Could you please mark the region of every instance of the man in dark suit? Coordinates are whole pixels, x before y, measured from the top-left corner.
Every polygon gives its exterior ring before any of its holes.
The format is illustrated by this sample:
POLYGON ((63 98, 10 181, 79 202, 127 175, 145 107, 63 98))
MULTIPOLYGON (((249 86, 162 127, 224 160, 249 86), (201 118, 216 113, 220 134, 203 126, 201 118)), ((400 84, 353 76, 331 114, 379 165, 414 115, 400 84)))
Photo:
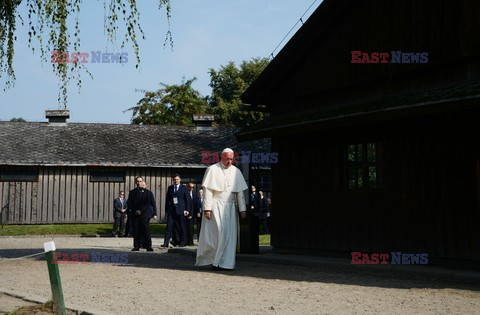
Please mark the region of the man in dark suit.
POLYGON ((256 191, 256 187, 253 185, 251 185, 251 187, 250 200, 249 198, 250 204, 249 202, 251 213, 252 211, 255 216, 258 216, 258 201, 259 199, 258 194, 256 191))
POLYGON ((197 238, 199 241, 200 232, 201 228, 202 216, 203 194, 203 188, 200 188, 198 192, 198 196, 195 197, 196 201, 196 205, 194 208, 194 216, 197 228, 197 238))
POLYGON ((254 185, 251 185, 251 189, 249 201, 249 208, 251 216, 252 232, 255 236, 259 234, 259 213, 258 209, 259 203, 259 198, 258 194, 254 185))
POLYGON ((259 231, 261 225, 263 234, 268 234, 267 219, 267 213, 268 209, 267 200, 264 196, 263 191, 259 190, 258 208, 259 216, 259 231))
POLYGON ((124 220, 126 213, 126 211, 127 203, 125 199, 125 195, 123 191, 120 191, 119 196, 119 197, 114 199, 114 214, 113 212, 114 219, 114 223, 112 232, 112 236, 116 236, 118 232, 120 236, 123 236, 122 231, 123 233, 124 227, 124 220))
POLYGON ((187 243, 189 246, 194 245, 194 240, 193 242, 194 236, 194 222, 195 208, 198 207, 196 198, 196 194, 194 192, 195 185, 191 182, 190 181, 187 185, 189 200, 190 207, 189 208, 189 214, 186 218, 187 243))
MULTIPOLYGON (((157 210, 155 198, 152 192, 153 191, 147 190, 147 186, 145 181, 144 180, 140 188, 144 188, 147 194, 149 194, 150 205, 149 205, 146 216, 151 219, 153 218, 156 222, 157 218, 157 210)), ((146 243, 144 237, 144 235, 141 235, 140 243, 140 247, 145 249, 147 248, 146 243)))
POLYGON ((152 213, 151 206, 154 201, 152 201, 153 194, 143 186, 144 182, 142 176, 136 176, 135 181, 137 187, 130 191, 127 203, 135 218, 134 221, 134 227, 133 231, 134 235, 134 247, 131 251, 139 251, 142 238, 144 241, 144 245, 148 251, 153 251, 149 227, 149 223, 152 213))
POLYGON ((185 217, 189 217, 190 199, 186 186, 180 184, 181 180, 179 174, 174 174, 172 178, 174 184, 168 187, 165 203, 165 207, 167 216, 167 226, 165 235, 164 244, 160 247, 168 247, 173 233, 172 245, 176 246, 178 245, 183 247, 187 245, 187 235, 185 217))

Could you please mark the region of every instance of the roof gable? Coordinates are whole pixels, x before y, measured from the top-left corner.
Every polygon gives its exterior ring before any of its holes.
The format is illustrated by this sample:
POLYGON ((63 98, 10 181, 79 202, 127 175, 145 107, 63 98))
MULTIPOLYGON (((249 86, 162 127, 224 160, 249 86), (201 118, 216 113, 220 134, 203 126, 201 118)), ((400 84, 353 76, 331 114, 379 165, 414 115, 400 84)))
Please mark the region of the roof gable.
POLYGON ((245 103, 255 105, 267 105, 267 110, 275 114, 288 114, 294 107, 296 112, 313 108, 342 105, 361 100, 370 100, 404 92, 409 93, 463 78, 470 79, 480 76, 479 64, 480 42, 476 34, 480 26, 480 2, 471 0, 458 2, 445 0, 433 1, 395 0, 391 1, 373 0, 325 0, 272 61, 258 78, 242 95, 242 99, 245 103), (352 51, 359 51, 371 54, 375 52, 385 52, 390 54, 389 63, 363 64, 352 63, 352 51), (392 51, 406 53, 428 53, 428 63, 391 63, 392 51))

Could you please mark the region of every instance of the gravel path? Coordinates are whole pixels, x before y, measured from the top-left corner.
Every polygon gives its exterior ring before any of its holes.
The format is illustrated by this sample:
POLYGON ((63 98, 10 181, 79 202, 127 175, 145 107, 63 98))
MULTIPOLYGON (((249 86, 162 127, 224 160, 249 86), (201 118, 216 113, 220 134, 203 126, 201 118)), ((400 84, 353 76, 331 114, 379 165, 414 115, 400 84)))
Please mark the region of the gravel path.
MULTIPOLYGON (((12 258, 43 251, 43 243, 54 239, 58 250, 68 254, 97 252, 119 254, 128 254, 128 264, 61 264, 60 269, 66 304, 82 310, 92 310, 99 313, 128 314, 192 314, 265 314, 331 314, 335 313, 350 314, 354 313, 411 314, 479 314, 480 304, 480 287, 411 277, 394 277, 384 274, 374 274, 347 272, 341 269, 326 269, 319 267, 296 266, 243 261, 237 261, 237 270, 229 272, 215 272, 207 268, 194 268, 194 256, 169 252, 159 247, 163 239, 153 239, 155 252, 130 252, 132 240, 119 238, 41 237, 1 237, 0 242, 0 258, 12 258)), ((51 296, 46 263, 43 257, 18 260, 0 260, 0 291, 40 297, 46 300, 51 296)))

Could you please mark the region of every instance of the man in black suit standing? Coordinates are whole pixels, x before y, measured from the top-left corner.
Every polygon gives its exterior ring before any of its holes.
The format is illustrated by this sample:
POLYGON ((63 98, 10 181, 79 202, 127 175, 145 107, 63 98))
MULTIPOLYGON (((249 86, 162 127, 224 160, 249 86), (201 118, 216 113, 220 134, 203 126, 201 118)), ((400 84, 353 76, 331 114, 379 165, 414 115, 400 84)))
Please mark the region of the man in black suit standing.
POLYGON ((267 200, 264 196, 263 191, 259 190, 258 208, 259 216, 259 231, 261 225, 262 229, 262 234, 268 234, 267 219, 267 213, 268 209, 267 200))
POLYGON ((153 194, 143 186, 144 182, 142 176, 136 176, 135 181, 137 187, 130 191, 127 203, 135 218, 133 231, 134 235, 134 247, 131 251, 139 251, 142 238, 144 241, 144 245, 148 251, 153 251, 149 228, 149 224, 152 214, 151 206, 154 201, 152 201, 153 194))
POLYGON ((190 181, 187 185, 189 200, 190 207, 189 208, 189 214, 186 218, 187 244, 191 246, 194 245, 194 240, 193 242, 194 236, 194 222, 195 208, 198 207, 195 193, 194 192, 195 185, 191 182, 190 181))
POLYGON ((164 244, 160 247, 168 247, 173 233, 172 245, 176 246, 178 245, 183 247, 187 245, 187 235, 185 217, 189 217, 190 199, 186 186, 180 184, 181 180, 179 174, 174 174, 172 178, 174 184, 168 187, 165 203, 165 207, 167 216, 167 226, 165 235, 164 244))
POLYGON ((123 233, 124 227, 124 218, 126 214, 126 211, 127 203, 125 199, 125 195, 123 191, 121 191, 120 190, 119 197, 114 199, 114 223, 112 232, 112 236, 116 236, 118 232, 120 236, 123 236, 122 231, 123 233))
MULTIPOLYGON (((250 197, 249 202, 250 200, 250 206, 251 212, 256 213, 258 213, 258 205, 259 199, 258 195, 256 191, 256 187, 253 185, 251 185, 251 190, 250 197)), ((258 215, 259 214, 255 215, 258 216, 258 215)))
POLYGON ((260 234, 259 233, 259 222, 260 224, 259 215, 259 208, 258 210, 259 204, 259 198, 258 194, 254 185, 251 185, 251 191, 249 200, 250 212, 252 216, 252 232, 256 235, 260 234))
MULTIPOLYGON (((146 216, 151 219, 155 221, 157 220, 157 215, 156 213, 157 211, 155 198, 152 192, 153 191, 147 190, 147 186, 145 181, 143 181, 141 187, 141 188, 145 189, 146 193, 149 194, 148 199, 150 200, 150 204, 147 210, 147 212, 146 216)), ((141 235, 140 243, 140 247, 143 248, 147 248, 145 242, 144 235, 141 235)))
POLYGON ((203 188, 200 188, 198 192, 198 196, 195 197, 196 203, 196 205, 194 209, 194 215, 196 223, 197 229, 197 239, 199 240, 200 233, 201 229, 202 217, 203 194, 203 188))

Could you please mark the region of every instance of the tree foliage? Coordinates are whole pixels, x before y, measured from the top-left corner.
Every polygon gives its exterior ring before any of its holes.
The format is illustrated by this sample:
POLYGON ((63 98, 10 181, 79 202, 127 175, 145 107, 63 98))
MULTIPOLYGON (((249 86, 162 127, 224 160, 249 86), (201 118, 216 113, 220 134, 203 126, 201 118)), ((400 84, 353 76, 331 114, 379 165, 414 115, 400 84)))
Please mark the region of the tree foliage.
MULTIPOLYGON (((16 28, 16 23, 15 11, 22 0, 5 0, 0 2, 0 77, 4 73, 13 80, 15 79, 15 76, 12 64, 13 64, 14 46, 14 40, 16 39, 14 35, 16 28)), ((11 80, 7 80, 7 84, 10 85, 11 80)))
POLYGON ((127 110, 132 110, 132 124, 145 124, 192 125, 192 114, 215 114, 215 124, 223 126, 231 126, 244 127, 249 126, 261 120, 265 115, 261 112, 250 111, 242 108, 241 95, 263 70, 270 61, 266 58, 254 58, 249 61, 243 61, 238 68, 232 61, 218 70, 210 69, 212 95, 204 98, 191 85, 197 79, 183 80, 180 85, 168 85, 161 82, 162 88, 156 91, 143 91, 144 97, 133 107, 127 110))
POLYGON ((202 114, 206 113, 207 107, 206 101, 197 90, 193 89, 192 84, 197 78, 194 78, 186 81, 184 79, 180 85, 169 85, 161 83, 162 88, 154 92, 148 91, 143 91, 144 97, 136 104, 138 105, 127 110, 132 110, 132 124, 138 124, 176 125, 187 126, 193 125, 192 118, 193 114, 202 114))
MULTIPOLYGON (((41 60, 46 62, 50 60, 49 52, 58 51, 67 54, 72 47, 73 52, 78 52, 80 47, 80 26, 78 15, 81 9, 82 0, 25 0, 28 11, 28 45, 35 53, 35 47, 32 43, 32 39, 38 42, 41 60), (74 24, 73 31, 67 26, 73 22, 74 24)), ((107 39, 114 43, 117 36, 119 20, 122 18, 125 30, 121 46, 122 48, 130 41, 135 53, 137 67, 140 62, 138 38, 144 39, 144 34, 140 24, 140 14, 137 8, 136 0, 104 0, 105 20, 104 26, 107 39)), ((17 9, 22 0, 0 0, 0 77, 6 75, 6 88, 13 86, 15 79, 13 64, 17 9)), ((77 87, 81 88, 80 69, 86 70, 83 63, 51 63, 55 74, 59 79, 59 103, 66 107, 67 99, 67 87, 70 79, 77 78, 77 87)), ((157 0, 160 8, 165 7, 168 21, 171 13, 170 0, 157 0)), ((172 45, 171 33, 167 30, 167 38, 172 45)), ((22 23, 27 19, 19 16, 22 23)))
POLYGON ((221 66, 219 70, 210 69, 210 75, 211 79, 210 86, 212 89, 212 95, 209 99, 209 111, 215 115, 215 120, 218 124, 226 126, 233 126, 244 127, 249 126, 263 119, 264 114, 260 112, 249 111, 242 108, 242 103, 240 96, 258 76, 268 64, 268 58, 254 58, 249 61, 243 61, 238 68, 233 61, 224 66, 221 66))
POLYGON ((16 117, 12 118, 11 117, 10 122, 26 122, 26 120, 21 117, 15 118, 16 117))

